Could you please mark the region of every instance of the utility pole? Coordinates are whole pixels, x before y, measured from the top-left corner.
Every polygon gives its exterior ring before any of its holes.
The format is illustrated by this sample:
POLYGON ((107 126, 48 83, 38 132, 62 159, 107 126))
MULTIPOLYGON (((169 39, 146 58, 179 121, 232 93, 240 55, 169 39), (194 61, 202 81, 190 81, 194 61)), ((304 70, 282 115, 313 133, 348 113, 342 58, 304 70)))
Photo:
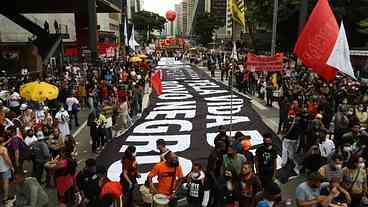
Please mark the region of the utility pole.
POLYGON ((271 56, 274 56, 275 54, 276 49, 277 35, 277 31, 278 15, 278 0, 274 0, 273 18, 273 20, 272 34, 271 51, 271 56))

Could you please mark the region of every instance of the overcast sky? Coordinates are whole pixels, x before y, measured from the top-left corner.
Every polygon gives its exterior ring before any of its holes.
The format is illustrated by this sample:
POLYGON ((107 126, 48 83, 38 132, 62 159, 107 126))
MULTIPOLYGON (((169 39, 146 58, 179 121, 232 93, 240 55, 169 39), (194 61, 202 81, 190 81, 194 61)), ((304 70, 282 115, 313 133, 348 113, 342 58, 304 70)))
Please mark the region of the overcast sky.
POLYGON ((144 10, 153 12, 158 13, 162 16, 165 16, 165 14, 169 9, 174 10, 176 4, 180 3, 183 0, 145 0, 144 3, 144 10))

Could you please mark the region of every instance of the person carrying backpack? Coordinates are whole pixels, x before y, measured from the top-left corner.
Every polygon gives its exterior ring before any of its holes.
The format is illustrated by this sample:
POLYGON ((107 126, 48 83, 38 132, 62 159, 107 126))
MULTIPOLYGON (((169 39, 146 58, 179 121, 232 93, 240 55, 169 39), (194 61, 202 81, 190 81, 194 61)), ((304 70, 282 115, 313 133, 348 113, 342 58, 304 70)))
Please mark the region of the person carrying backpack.
POLYGON ((62 206, 72 206, 76 204, 77 199, 79 196, 77 192, 77 185, 75 179, 76 170, 77 166, 77 161, 72 158, 70 150, 62 149, 61 156, 54 160, 50 161, 46 164, 48 168, 54 172, 55 181, 58 195, 59 204, 62 206))

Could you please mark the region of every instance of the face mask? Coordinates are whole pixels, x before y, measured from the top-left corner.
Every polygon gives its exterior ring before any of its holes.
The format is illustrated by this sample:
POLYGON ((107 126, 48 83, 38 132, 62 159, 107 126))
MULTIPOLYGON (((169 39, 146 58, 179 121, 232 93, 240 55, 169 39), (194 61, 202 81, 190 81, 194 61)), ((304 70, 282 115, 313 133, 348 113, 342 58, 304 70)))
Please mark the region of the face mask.
POLYGON ((342 164, 339 164, 335 165, 335 168, 338 170, 342 169, 342 164))
POLYGON ((134 157, 136 157, 137 153, 135 152, 131 155, 134 157))
POLYGON ((360 163, 357 165, 361 168, 365 168, 365 163, 360 163))
POLYGON ((201 174, 197 172, 193 172, 192 174, 192 178, 198 178, 200 175, 201 174))
POLYGON ((179 165, 179 161, 177 160, 172 160, 171 162, 170 160, 170 165, 173 167, 177 167, 179 165))
POLYGON ((264 143, 264 145, 267 149, 271 149, 272 147, 272 143, 264 143))
POLYGON ((344 146, 346 147, 343 147, 343 150, 347 152, 348 152, 352 151, 352 147, 348 146, 344 146))

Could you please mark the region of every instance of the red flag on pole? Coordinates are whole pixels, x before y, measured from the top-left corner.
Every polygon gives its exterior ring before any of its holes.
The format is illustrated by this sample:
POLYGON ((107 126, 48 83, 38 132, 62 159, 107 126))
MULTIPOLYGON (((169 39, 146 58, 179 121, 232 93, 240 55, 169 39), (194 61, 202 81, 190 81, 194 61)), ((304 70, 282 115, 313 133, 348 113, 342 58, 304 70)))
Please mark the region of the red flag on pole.
POLYGON ((151 76, 151 81, 152 87, 154 90, 157 96, 161 95, 162 93, 161 75, 161 74, 160 70, 156 70, 151 76))
POLYGON ((300 36, 299 37, 294 49, 294 53, 298 58, 302 60, 303 64, 310 68, 324 79, 328 81, 333 80, 336 75, 336 70, 326 64, 327 61, 333 49, 338 36, 339 28, 336 20, 329 5, 328 0, 319 0, 316 5, 311 14, 300 36))

